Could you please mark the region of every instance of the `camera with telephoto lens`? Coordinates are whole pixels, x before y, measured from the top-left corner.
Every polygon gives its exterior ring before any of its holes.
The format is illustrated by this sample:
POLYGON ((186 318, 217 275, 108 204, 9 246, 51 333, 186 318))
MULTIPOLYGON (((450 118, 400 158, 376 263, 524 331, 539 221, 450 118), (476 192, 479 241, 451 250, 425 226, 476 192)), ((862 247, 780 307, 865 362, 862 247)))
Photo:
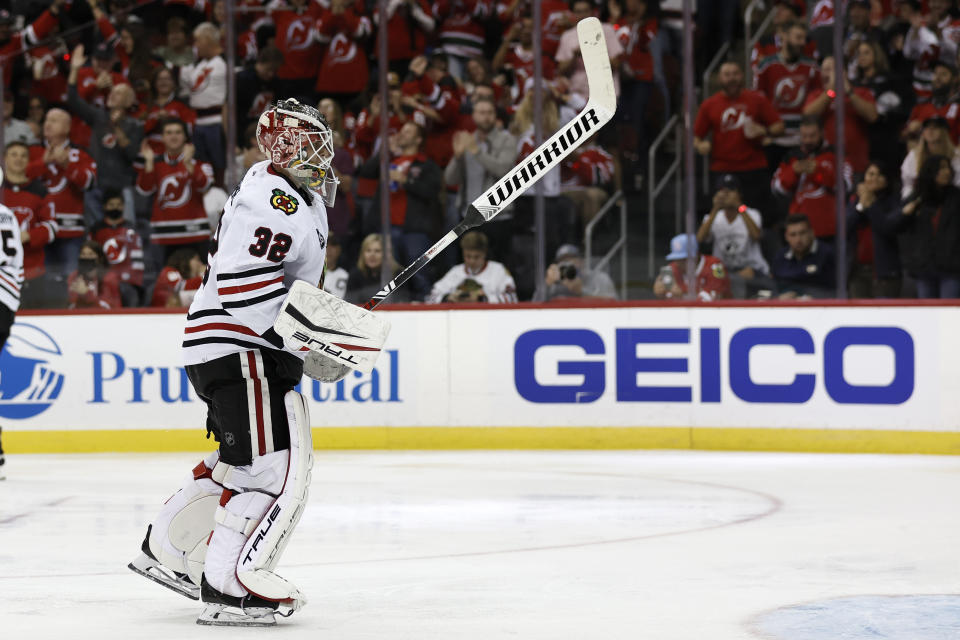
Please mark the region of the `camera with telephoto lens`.
POLYGON ((578 271, 576 265, 569 263, 559 264, 559 272, 561 280, 575 280, 578 276, 578 271))

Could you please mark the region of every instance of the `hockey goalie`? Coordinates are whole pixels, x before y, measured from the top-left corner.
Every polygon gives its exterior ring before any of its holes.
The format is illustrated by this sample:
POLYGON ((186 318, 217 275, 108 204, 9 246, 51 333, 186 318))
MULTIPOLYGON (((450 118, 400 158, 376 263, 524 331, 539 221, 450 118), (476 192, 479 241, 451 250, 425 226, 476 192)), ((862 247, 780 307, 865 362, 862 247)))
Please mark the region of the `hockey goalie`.
POLYGON ((312 461, 312 440, 306 399, 294 389, 304 375, 335 382, 352 369, 369 370, 390 327, 371 312, 345 303, 321 291, 328 231, 326 207, 333 204, 338 182, 330 167, 334 152, 331 130, 318 110, 288 98, 264 111, 257 124, 257 143, 268 159, 251 167, 227 202, 209 250, 209 267, 188 313, 182 350, 188 377, 207 409, 206 428, 220 446, 197 466, 182 488, 167 501, 146 532, 141 555, 128 565, 132 570, 204 605, 198 624, 268 627, 306 604, 301 592, 274 571, 306 504, 312 461))

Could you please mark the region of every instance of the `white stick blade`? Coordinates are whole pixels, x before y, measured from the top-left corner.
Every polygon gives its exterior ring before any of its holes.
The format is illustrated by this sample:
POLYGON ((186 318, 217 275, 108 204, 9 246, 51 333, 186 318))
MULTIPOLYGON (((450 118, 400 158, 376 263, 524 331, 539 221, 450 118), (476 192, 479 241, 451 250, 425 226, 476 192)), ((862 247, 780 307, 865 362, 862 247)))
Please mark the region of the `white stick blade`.
POLYGON ((581 20, 577 25, 577 30, 581 53, 589 86, 589 100, 612 113, 616 111, 616 96, 609 56, 602 25, 599 19, 592 17, 581 20))

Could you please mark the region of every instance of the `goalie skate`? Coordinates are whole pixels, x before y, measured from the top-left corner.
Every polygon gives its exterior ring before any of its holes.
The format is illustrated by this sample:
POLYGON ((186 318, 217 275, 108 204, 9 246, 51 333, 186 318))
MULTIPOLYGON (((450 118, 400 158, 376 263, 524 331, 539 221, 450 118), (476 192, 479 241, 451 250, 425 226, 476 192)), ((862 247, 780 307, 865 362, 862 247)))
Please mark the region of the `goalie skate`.
POLYGON ((292 614, 292 610, 280 611, 278 603, 260 598, 252 593, 242 597, 226 595, 216 590, 207 583, 204 576, 201 587, 201 597, 204 603, 204 608, 196 622, 200 625, 250 627, 260 627, 275 626, 277 622, 276 614, 286 617, 292 614))
POLYGON ((150 551, 148 543, 150 533, 149 529, 142 545, 142 553, 128 565, 129 569, 142 576, 193 600, 200 600, 200 588, 185 575, 173 571, 160 564, 150 551))

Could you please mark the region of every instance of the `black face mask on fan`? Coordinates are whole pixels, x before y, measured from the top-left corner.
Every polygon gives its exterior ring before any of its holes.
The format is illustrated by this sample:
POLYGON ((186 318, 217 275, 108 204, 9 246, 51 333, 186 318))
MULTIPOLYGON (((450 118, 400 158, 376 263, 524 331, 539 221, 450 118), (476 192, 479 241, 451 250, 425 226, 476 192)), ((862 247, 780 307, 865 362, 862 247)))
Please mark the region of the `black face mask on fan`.
POLYGON ((96 259, 82 258, 78 260, 78 272, 84 275, 96 270, 98 266, 98 262, 96 259))

